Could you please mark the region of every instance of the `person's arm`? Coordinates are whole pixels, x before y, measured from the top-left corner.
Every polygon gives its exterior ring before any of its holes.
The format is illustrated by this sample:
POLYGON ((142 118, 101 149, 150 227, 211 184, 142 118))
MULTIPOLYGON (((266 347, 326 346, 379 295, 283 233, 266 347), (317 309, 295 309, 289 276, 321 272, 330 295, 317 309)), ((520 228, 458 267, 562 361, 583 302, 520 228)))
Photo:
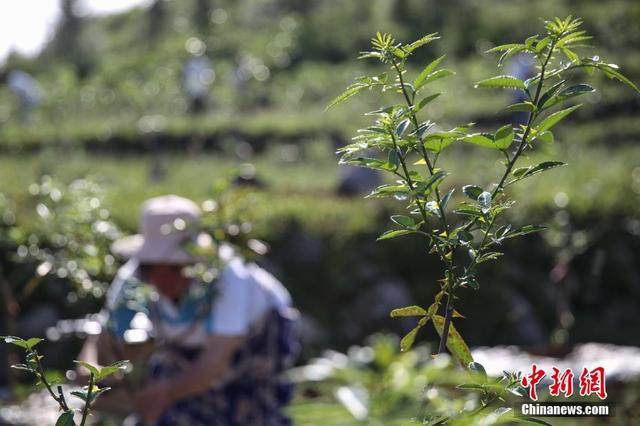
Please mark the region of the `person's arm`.
POLYGON ((207 337, 202 352, 186 370, 171 379, 152 384, 137 395, 136 404, 139 412, 146 424, 152 424, 159 418, 161 414, 175 402, 186 397, 203 393, 222 379, 230 370, 233 355, 243 341, 244 336, 234 336, 214 335, 207 337))

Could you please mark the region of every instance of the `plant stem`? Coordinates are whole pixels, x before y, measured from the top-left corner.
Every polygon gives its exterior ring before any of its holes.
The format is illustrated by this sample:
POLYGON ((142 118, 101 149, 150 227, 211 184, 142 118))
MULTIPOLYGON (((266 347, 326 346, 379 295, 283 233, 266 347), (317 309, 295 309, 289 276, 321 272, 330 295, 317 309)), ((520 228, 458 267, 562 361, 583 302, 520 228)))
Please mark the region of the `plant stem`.
POLYGON ((89 412, 89 407, 91 402, 91 398, 92 390, 94 383, 94 376, 91 372, 90 376, 88 388, 86 396, 86 400, 83 409, 82 417, 81 421, 80 426, 84 426, 89 412))
POLYGON ((48 381, 45 376, 43 368, 37 350, 31 350, 30 352, 35 359, 36 364, 37 368, 38 377, 45 387, 53 399, 58 403, 60 407, 63 411, 67 411, 69 409, 64 402, 55 395, 48 381))
MULTIPOLYGON (((445 351, 453 310, 453 289, 454 273, 453 269, 454 261, 453 257, 455 252, 452 247, 448 245, 452 257, 449 259, 438 250, 441 258, 445 264, 447 271, 446 277, 447 281, 446 286, 446 303, 443 330, 439 345, 438 354, 442 353, 445 351)), ((395 68, 405 100, 410 112, 410 118, 415 129, 418 139, 420 148, 420 152, 425 162, 430 175, 433 176, 435 170, 425 149, 422 137, 419 134, 419 125, 414 108, 413 102, 409 97, 404 82, 402 73, 396 61, 392 60, 393 67, 395 68)), ((444 229, 447 240, 449 239, 449 227, 444 209, 442 205, 439 190, 436 185, 434 192, 440 215, 440 221, 444 229)), ((418 201, 418 204, 426 222, 427 220, 425 212, 418 201)), ((435 245, 439 248, 439 244, 435 245)))
MULTIPOLYGON (((514 155, 508 163, 504 172, 498 184, 492 193, 492 200, 500 192, 502 191, 506 180, 528 143, 528 139, 533 122, 537 116, 537 112, 530 112, 526 126, 526 127, 517 150, 514 155)), ((553 53, 556 41, 555 40, 550 44, 548 54, 542 66, 539 80, 536 88, 536 92, 534 97, 533 104, 537 105, 545 79, 545 71, 553 53)), ((464 229, 468 231, 478 221, 477 217, 466 225, 464 229)))

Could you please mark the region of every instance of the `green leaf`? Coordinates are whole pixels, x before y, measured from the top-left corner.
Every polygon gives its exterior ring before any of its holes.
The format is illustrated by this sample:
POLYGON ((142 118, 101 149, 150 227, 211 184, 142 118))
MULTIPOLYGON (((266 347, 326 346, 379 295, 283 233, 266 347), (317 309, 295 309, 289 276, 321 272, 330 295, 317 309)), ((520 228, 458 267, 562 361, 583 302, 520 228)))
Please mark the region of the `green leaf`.
POLYGON ((505 109, 506 112, 526 112, 531 113, 536 111, 536 106, 532 103, 528 101, 524 101, 526 102, 516 103, 511 105, 506 108, 505 109))
POLYGON ((413 89, 417 90, 430 83, 441 78, 447 77, 455 74, 456 73, 451 70, 447 69, 441 69, 433 72, 426 76, 424 80, 421 82, 420 86, 417 86, 413 89))
POLYGON ((412 53, 414 50, 431 42, 440 38, 437 34, 438 33, 433 33, 425 36, 415 41, 408 45, 404 46, 403 47, 404 51, 408 53, 412 53))
POLYGON ((503 238, 513 238, 513 237, 525 235, 541 231, 546 229, 546 227, 537 225, 526 225, 521 227, 507 233, 503 238))
POLYGON ((26 349, 28 348, 27 342, 23 339, 19 337, 13 336, 0 336, 0 339, 4 340, 5 343, 14 345, 21 348, 26 349))
POLYGON ((30 349, 31 349, 44 340, 45 339, 39 338, 29 338, 26 342, 27 348, 30 349))
POLYGON ((560 91, 555 95, 553 96, 543 104, 541 104, 541 109, 548 109, 565 100, 574 97, 587 93, 591 93, 595 91, 593 87, 587 84, 577 84, 566 88, 560 91))
POLYGON ((447 137, 443 137, 436 133, 427 135, 424 139, 424 146, 427 150, 438 153, 453 143, 455 139, 449 135, 447 137))
POLYGON ((58 418, 55 424, 55 426, 73 426, 75 425, 74 420, 74 414, 72 410, 67 410, 69 411, 64 411, 58 418))
POLYGON ((414 233, 415 231, 404 229, 400 230, 390 230, 385 232, 380 236, 377 239, 377 241, 380 241, 389 239, 409 234, 414 233))
POLYGON ((561 167, 566 165, 566 163, 559 161, 547 161, 539 164, 529 169, 523 176, 523 178, 529 177, 534 175, 554 168, 561 167))
POLYGON ((465 136, 460 139, 464 142, 472 143, 478 145, 489 148, 494 149, 499 149, 494 142, 493 135, 485 133, 475 133, 477 134, 472 134, 465 136))
POLYGON ((442 94, 440 93, 435 93, 424 98, 413 108, 416 113, 426 106, 429 103, 442 94))
POLYGON ((341 160, 341 163, 360 167, 364 167, 374 169, 388 171, 395 171, 397 168, 397 166, 393 164, 373 158, 358 157, 354 158, 345 159, 341 160))
POLYGON ((494 142, 497 147, 502 150, 508 149, 512 142, 514 138, 514 132, 513 128, 511 124, 507 124, 496 131, 494 138, 494 142))
POLYGON ((421 86, 422 86, 427 78, 438 66, 442 62, 446 55, 443 55, 438 58, 434 60, 426 66, 420 74, 415 79, 413 84, 417 91, 421 86))
POLYGON ((468 216, 476 217, 480 218, 484 217, 484 216, 478 207, 478 206, 467 203, 461 203, 454 212, 454 213, 463 215, 468 216))
POLYGON ((571 113, 577 109, 582 105, 580 104, 576 105, 560 111, 558 111, 548 116, 536 127, 536 132, 540 133, 550 129, 551 128, 571 113))
POLYGON ((535 139, 545 143, 549 143, 550 144, 554 143, 554 136, 552 132, 548 131, 546 131, 536 134, 535 139))
POLYGON ((514 43, 510 43, 512 44, 506 44, 497 46, 490 49, 485 52, 486 53, 491 53, 509 50, 513 48, 521 47, 524 48, 527 46, 523 44, 514 43))
POLYGON ((401 197, 409 195, 409 190, 408 186, 402 184, 398 185, 389 184, 385 184, 380 186, 371 192, 366 198, 377 198, 393 196, 396 197, 401 197))
POLYGON ((455 188, 451 188, 441 199, 441 203, 440 204, 444 211, 451 197, 455 190, 455 188))
POLYGON ((433 188, 438 186, 439 184, 448 174, 447 172, 440 170, 429 177, 426 181, 418 183, 417 187, 415 189, 415 193, 418 195, 426 196, 432 192, 433 188))
POLYGON ((608 64, 600 63, 595 65, 594 65, 597 69, 601 70, 606 76, 612 79, 615 79, 625 84, 636 91, 636 92, 640 92, 637 86, 630 80, 625 76, 618 71, 617 70, 617 65, 613 64, 608 64))
POLYGON ((521 80, 515 77, 506 75, 497 76, 477 82, 474 87, 479 88, 506 88, 526 90, 525 83, 521 80))
POLYGON ((390 219, 395 223, 403 227, 409 229, 414 230, 420 225, 417 225, 414 219, 410 217, 402 215, 393 215, 390 219))
POLYGON ((124 371, 127 367, 129 361, 125 360, 121 360, 111 364, 100 369, 99 373, 97 376, 96 381, 100 381, 113 374, 120 371, 124 371))
POLYGON ((512 175, 517 178, 521 178, 533 167, 529 166, 525 166, 527 167, 520 167, 516 168, 512 171, 512 175))
POLYGON ((370 87, 369 85, 360 83, 355 83, 350 86, 330 102, 325 109, 325 111, 343 102, 347 99, 355 95, 364 89, 370 87))
POLYGON ((467 185, 462 187, 462 190, 465 195, 470 198, 474 200, 477 200, 480 195, 483 191, 484 190, 480 187, 476 185, 467 185))
POLYGON ((414 306, 409 306, 392 310, 390 314, 391 317, 398 317, 419 316, 427 316, 427 311, 420 306, 412 305, 414 306))
POLYGON ((93 374, 94 378, 99 377, 99 372, 98 368, 86 362, 77 360, 73 362, 77 364, 78 364, 86 369, 92 374, 93 374))
POLYGON ((468 368, 471 371, 477 374, 484 379, 488 378, 487 377, 487 374, 485 368, 479 363, 474 361, 474 362, 469 363, 468 368))
POLYGON ((537 106, 540 110, 541 109, 543 105, 549 101, 560 89, 562 86, 566 81, 567 80, 561 80, 555 84, 545 91, 539 99, 538 102, 537 106))
POLYGON ((416 327, 414 328, 401 339, 400 344, 401 351, 404 352, 410 349, 413 345, 418 332, 428 321, 430 317, 426 316, 421 318, 418 323, 416 327))
POLYGON ((472 383, 465 383, 463 384, 457 385, 456 388, 463 389, 475 390, 479 390, 483 391, 485 390, 485 386, 480 384, 472 383))
MULTIPOLYGON (((455 359, 465 368, 467 368, 469 364, 473 362, 473 359, 470 350, 462 337, 456 329, 452 321, 450 321, 447 340, 447 347, 455 359)), ((432 319, 436 330, 440 336, 442 336, 444 327, 445 318, 439 315, 434 315, 432 319)))

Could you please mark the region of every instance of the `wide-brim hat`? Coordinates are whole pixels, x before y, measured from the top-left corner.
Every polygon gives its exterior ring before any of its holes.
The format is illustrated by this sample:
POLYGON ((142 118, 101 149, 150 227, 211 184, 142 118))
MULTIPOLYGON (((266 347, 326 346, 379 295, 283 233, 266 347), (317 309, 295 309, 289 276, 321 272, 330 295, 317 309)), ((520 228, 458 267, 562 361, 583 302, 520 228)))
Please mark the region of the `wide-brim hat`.
POLYGON ((141 209, 139 225, 139 233, 119 239, 112 244, 111 248, 114 253, 124 258, 137 258, 141 263, 162 264, 190 264, 195 262, 199 259, 186 249, 187 245, 192 244, 196 247, 203 247, 211 242, 207 235, 198 232, 201 212, 197 204, 190 200, 176 195, 167 195, 150 199, 144 203, 141 209))

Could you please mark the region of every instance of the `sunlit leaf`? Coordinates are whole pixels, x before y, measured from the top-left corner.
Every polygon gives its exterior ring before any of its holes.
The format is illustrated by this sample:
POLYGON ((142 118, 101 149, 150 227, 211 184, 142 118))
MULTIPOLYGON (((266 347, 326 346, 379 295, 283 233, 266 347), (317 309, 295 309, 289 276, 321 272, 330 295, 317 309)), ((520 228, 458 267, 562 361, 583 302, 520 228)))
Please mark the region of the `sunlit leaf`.
POLYGON ((502 75, 479 81, 475 85, 476 88, 505 88, 526 90, 525 84, 523 81, 515 77, 506 75, 502 75))
MULTIPOLYGON (((450 321, 447 340, 447 347, 453 356, 464 368, 468 368, 469 365, 473 360, 471 353, 466 343, 455 327, 452 321, 450 321)), ((436 330, 440 336, 442 336, 444 327, 445 318, 439 315, 434 315, 432 318, 436 330)))

